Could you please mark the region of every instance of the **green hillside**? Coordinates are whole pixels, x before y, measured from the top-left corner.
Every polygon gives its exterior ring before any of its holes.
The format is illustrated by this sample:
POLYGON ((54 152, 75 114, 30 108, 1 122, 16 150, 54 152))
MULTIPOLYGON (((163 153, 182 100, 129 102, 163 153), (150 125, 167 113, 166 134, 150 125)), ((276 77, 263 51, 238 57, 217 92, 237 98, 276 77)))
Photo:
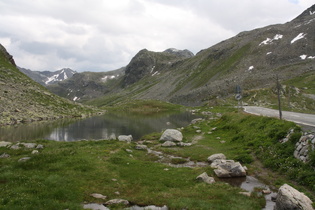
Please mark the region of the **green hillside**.
POLYGON ((88 108, 79 104, 76 104, 66 99, 61 98, 53 94, 46 89, 44 87, 33 81, 17 69, 13 58, 1 44, 0 47, 0 125, 4 125, 15 124, 21 122, 35 121, 53 119, 68 117, 75 117, 93 113, 93 108, 88 108))

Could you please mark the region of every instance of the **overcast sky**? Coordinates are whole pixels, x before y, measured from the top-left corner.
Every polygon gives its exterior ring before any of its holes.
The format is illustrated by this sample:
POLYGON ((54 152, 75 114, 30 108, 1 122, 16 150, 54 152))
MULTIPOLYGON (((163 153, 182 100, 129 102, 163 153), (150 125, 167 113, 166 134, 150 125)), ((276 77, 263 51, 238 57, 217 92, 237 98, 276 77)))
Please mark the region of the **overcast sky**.
POLYGON ((168 48, 187 49, 195 54, 199 51, 246 30, 250 30, 268 25, 288 22, 314 4, 314 0, 0 0, 0 42, 13 56, 18 66, 34 70, 47 70, 54 71, 66 67, 79 71, 103 71, 114 70, 127 65, 133 56, 140 50, 145 48, 152 51, 163 51, 168 48))

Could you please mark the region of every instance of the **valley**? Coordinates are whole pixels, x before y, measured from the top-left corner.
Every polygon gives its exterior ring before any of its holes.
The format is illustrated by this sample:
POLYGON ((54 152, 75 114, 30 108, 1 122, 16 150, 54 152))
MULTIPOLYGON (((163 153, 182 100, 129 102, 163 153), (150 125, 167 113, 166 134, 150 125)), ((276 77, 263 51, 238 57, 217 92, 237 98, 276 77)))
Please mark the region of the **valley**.
POLYGON ((314 209, 315 193, 315 132, 298 125, 301 121, 287 118, 287 113, 300 112, 292 117, 303 118, 305 124, 314 126, 315 101, 315 4, 287 23, 272 25, 244 32, 194 54, 188 50, 170 48, 158 53, 142 48, 127 65, 116 70, 103 72, 77 72, 69 68, 63 68, 57 71, 34 72, 17 66, 12 55, 0 44, 0 209, 78 209, 94 204, 105 209, 119 209, 150 206, 159 209, 266 209, 285 205, 280 198, 282 189, 290 185, 304 198, 297 204, 307 206, 299 209, 314 209), (264 184, 247 191, 237 186, 226 184, 225 178, 236 182, 240 176, 242 180, 257 179, 264 184), (280 100, 285 120, 278 119, 275 115, 270 117, 252 115, 256 109, 277 109, 280 100), (168 130, 176 134, 176 139, 165 140, 161 137, 168 130), (222 157, 218 161, 210 160, 212 155, 222 157), (238 165, 230 168, 226 163, 238 165), (231 174, 221 176, 226 171, 231 174), (271 200, 266 203, 266 196, 271 200))

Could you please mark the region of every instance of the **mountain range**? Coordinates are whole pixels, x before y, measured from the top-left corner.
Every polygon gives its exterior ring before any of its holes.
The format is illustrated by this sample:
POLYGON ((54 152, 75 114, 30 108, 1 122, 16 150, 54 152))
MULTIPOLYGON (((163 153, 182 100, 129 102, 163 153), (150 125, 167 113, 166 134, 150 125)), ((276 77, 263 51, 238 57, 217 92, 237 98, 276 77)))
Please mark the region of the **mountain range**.
MULTIPOLYGON (((277 24, 242 32, 235 36, 206 49, 202 50, 195 55, 188 50, 180 50, 173 48, 168 49, 162 52, 155 52, 144 49, 139 51, 131 60, 127 66, 110 72, 90 72, 76 73, 69 69, 64 69, 50 74, 36 73, 41 80, 41 84, 46 85, 51 92, 74 101, 100 106, 114 105, 118 103, 136 99, 156 99, 184 105, 193 106, 201 105, 206 103, 210 104, 219 99, 225 99, 234 96, 236 87, 240 90, 244 96, 249 95, 252 90, 271 88, 276 84, 276 78, 289 86, 288 81, 298 78, 302 78, 312 84, 315 67, 315 4, 291 21, 283 24, 277 24), (65 73, 69 70, 70 74, 65 73)), ((303 92, 312 99, 315 93, 314 88, 307 88, 301 87, 291 87, 298 92, 303 92)), ((253 95, 248 101, 256 101, 253 95)), ((303 81, 299 82, 303 86, 303 81)), ((286 91, 282 91, 284 96, 286 91)))
POLYGON ((190 106, 200 105, 214 99, 228 97, 235 94, 235 87, 239 86, 244 92, 254 89, 270 87, 276 83, 276 77, 284 81, 309 73, 313 73, 315 69, 315 4, 296 18, 284 24, 277 24, 240 33, 233 37, 201 51, 194 55, 189 51, 171 48, 162 52, 154 52, 144 49, 138 52, 123 70, 112 71, 109 75, 118 75, 113 81, 96 79, 103 76, 91 76, 101 74, 106 75, 106 73, 79 73, 72 78, 48 87, 52 92, 72 100, 79 98, 83 101, 95 99, 97 104, 108 105, 132 99, 157 99, 190 106), (87 84, 85 89, 76 86, 77 81, 87 84))
POLYGON ((63 81, 67 79, 72 77, 77 72, 69 68, 64 68, 57 71, 52 72, 50 71, 34 71, 27 69, 19 67, 18 68, 19 70, 35 81, 44 86, 53 84, 58 82, 63 81))

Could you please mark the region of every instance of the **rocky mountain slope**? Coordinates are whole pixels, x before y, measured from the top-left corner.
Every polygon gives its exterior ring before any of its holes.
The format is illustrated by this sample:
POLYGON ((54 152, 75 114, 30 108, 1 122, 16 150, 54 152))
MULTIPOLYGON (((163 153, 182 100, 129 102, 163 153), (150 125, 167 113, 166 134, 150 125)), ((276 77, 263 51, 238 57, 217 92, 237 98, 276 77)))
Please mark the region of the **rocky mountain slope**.
POLYGON ((17 69, 13 57, 8 53, 4 47, 0 44, 0 125, 5 125, 38 120, 53 119, 67 117, 78 116, 83 113, 87 114, 93 111, 91 108, 86 108, 81 105, 73 103, 70 101, 54 95, 42 86, 32 80, 17 69))
POLYGON ((18 68, 19 70, 35 81, 44 86, 54 84, 58 82, 63 81, 67 79, 72 77, 77 72, 69 68, 64 68, 57 71, 52 72, 50 71, 34 71, 27 69, 19 67, 18 68))
POLYGON ((315 69, 315 4, 292 21, 283 24, 271 25, 266 27, 243 32, 227 40, 221 42, 207 49, 202 50, 194 56, 189 53, 185 57, 183 53, 177 54, 178 50, 171 49, 163 52, 152 52, 145 49, 140 51, 130 62, 125 69, 125 75, 113 83, 114 87, 111 91, 105 92, 103 98, 97 98, 97 104, 113 104, 124 100, 141 99, 158 99, 180 104, 189 105, 200 105, 218 98, 223 98, 231 96, 235 94, 235 87, 239 85, 244 92, 255 89, 272 87, 276 82, 276 74, 282 82, 301 76, 314 73, 315 69))
POLYGON ((125 67, 117 70, 106 72, 87 72, 77 73, 72 77, 62 82, 59 82, 52 85, 48 85, 47 88, 57 95, 67 98, 73 101, 83 102, 89 100, 102 96, 109 93, 114 93, 118 86, 118 90, 120 86, 119 81, 122 79, 125 73, 125 67))
POLYGON ((151 76, 157 76, 163 72, 169 70, 171 66, 175 63, 194 56, 194 54, 187 50, 179 50, 171 48, 161 52, 152 52, 144 49, 137 53, 127 66, 117 70, 106 72, 89 72, 77 73, 71 78, 63 82, 48 86, 49 89, 56 94, 74 101, 82 102, 106 95, 112 95, 120 92, 123 88, 127 88, 128 86, 146 78, 150 80, 151 76))

